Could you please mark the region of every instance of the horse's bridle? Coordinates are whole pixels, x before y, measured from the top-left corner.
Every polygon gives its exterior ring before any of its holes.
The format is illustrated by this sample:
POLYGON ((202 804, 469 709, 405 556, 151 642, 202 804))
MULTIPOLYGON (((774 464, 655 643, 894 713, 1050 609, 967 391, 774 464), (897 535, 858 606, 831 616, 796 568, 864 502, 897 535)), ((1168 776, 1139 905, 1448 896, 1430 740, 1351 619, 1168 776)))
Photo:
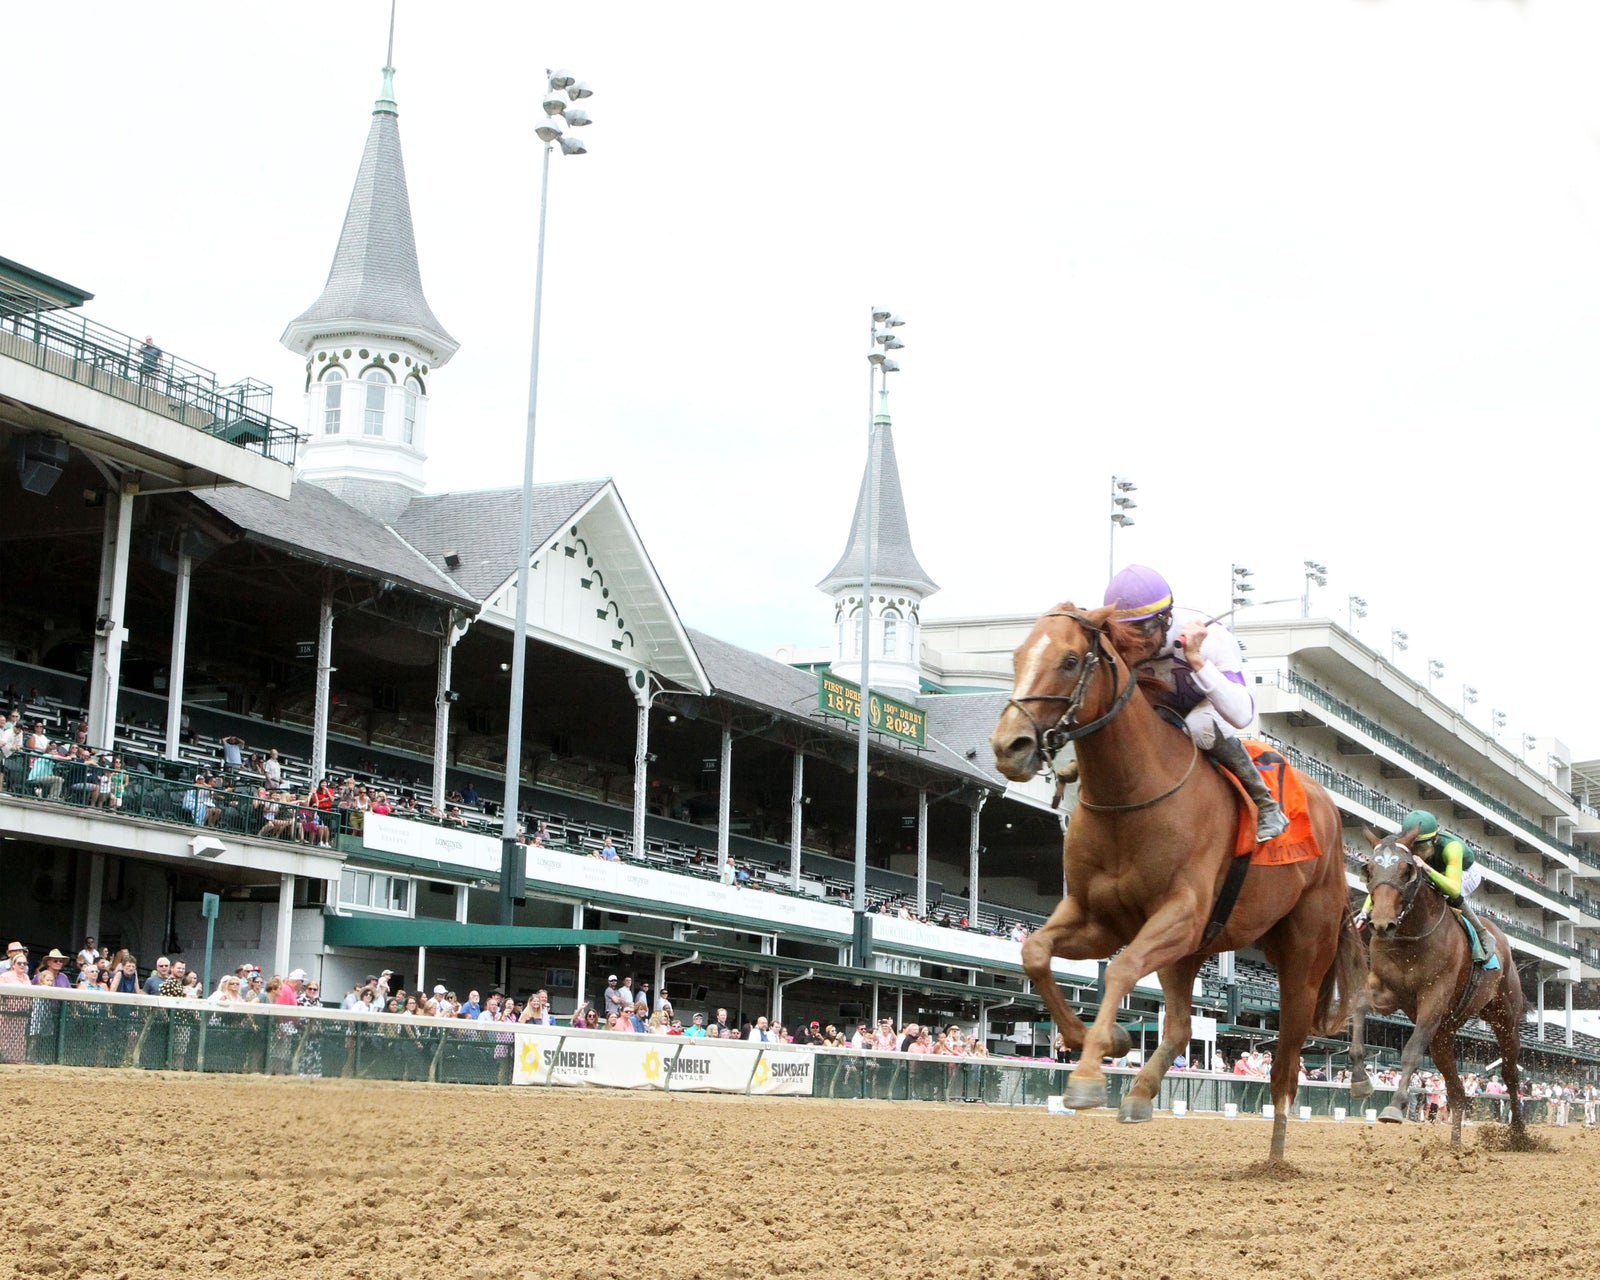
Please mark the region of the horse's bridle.
MULTIPOLYGON (((1117 716, 1132 696, 1137 684, 1130 668, 1126 685, 1119 690, 1117 663, 1113 654, 1106 654, 1103 630, 1075 611, 1055 611, 1042 616, 1070 618, 1094 638, 1094 644, 1086 653, 1074 687, 1069 694, 1027 695, 1008 699, 1007 707, 1017 707, 1033 728, 1039 754, 1052 773, 1056 772, 1055 757, 1066 744, 1096 732, 1117 716), (1112 674, 1112 703, 1106 712, 1085 724, 1077 724, 1075 719, 1103 659, 1112 674), (1023 703, 1034 702, 1066 702, 1066 707, 1054 726, 1046 730, 1023 703)), ((1199 747, 1191 738, 1192 754, 1188 769, 1177 783, 1155 796, 1134 803, 1111 805, 1092 803, 1079 794, 1078 805, 1087 810, 1106 813, 1131 812, 1146 809, 1170 797, 1183 787, 1192 775, 1199 759, 1199 747)), ((1059 803, 1062 788, 1058 782, 1055 803, 1059 803)))
MULTIPOLYGON (((1395 916, 1391 927, 1398 932, 1401 923, 1415 904, 1424 882, 1427 878, 1420 869, 1413 868, 1414 873, 1410 881, 1401 891, 1401 907, 1395 916)), ((1396 932, 1383 939, 1386 942, 1408 942, 1419 941, 1429 936, 1437 929, 1447 913, 1442 912, 1432 925, 1422 933, 1414 935, 1402 935, 1396 932)), ((1413 856, 1411 851, 1407 850, 1408 858, 1413 856)))
POLYGON ((1103 630, 1076 611, 1052 611, 1042 617, 1068 617, 1093 637, 1093 646, 1086 651, 1076 682, 1070 693, 1025 695, 1008 699, 1007 706, 1018 708, 1033 729, 1040 756, 1054 773, 1055 757, 1066 744, 1094 733, 1110 722, 1126 704, 1137 686, 1131 674, 1125 687, 1118 691, 1119 680, 1116 660, 1105 654, 1105 640, 1103 630), (1086 724, 1077 724, 1076 719, 1102 660, 1107 661, 1112 677, 1113 702, 1106 712, 1086 724), (1068 704, 1052 728, 1046 729, 1024 704, 1032 702, 1059 702, 1068 704))

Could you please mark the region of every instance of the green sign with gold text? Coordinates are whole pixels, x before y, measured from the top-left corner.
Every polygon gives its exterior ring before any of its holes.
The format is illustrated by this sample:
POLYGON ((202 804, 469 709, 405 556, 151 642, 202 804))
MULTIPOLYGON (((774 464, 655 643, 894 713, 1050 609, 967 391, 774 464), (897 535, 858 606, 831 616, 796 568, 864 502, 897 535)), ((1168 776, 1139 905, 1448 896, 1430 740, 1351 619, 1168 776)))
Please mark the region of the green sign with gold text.
MULTIPOLYGON (((921 747, 926 747, 926 713, 913 704, 872 691, 868 704, 868 725, 871 730, 887 734, 921 747)), ((860 686, 826 672, 819 672, 818 709, 826 714, 859 722, 861 713, 860 686)))

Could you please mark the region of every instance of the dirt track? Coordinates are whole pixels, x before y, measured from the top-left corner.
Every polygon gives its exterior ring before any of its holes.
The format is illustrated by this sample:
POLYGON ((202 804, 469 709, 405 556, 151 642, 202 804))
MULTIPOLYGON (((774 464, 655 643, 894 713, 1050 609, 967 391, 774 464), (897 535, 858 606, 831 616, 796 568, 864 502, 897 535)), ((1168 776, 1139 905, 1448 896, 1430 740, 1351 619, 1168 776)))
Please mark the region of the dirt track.
POLYGON ((1544 1129, 1550 1152, 1502 1155, 1477 1145, 1487 1130, 1469 1129, 1465 1153, 1452 1156, 1440 1131, 1317 1122, 1290 1126, 1291 1175, 1262 1172, 1267 1124, 1193 1117, 1125 1128, 1100 1117, 913 1105, 473 1088, 15 1068, 0 1070, 12 1185, 0 1215, 0 1277, 248 1277, 465 1278, 864 1276, 900 1278, 1137 1276, 1151 1280, 1256 1280, 1260 1277, 1470 1277, 1481 1280, 1593 1276, 1600 1272, 1600 1132, 1544 1129))

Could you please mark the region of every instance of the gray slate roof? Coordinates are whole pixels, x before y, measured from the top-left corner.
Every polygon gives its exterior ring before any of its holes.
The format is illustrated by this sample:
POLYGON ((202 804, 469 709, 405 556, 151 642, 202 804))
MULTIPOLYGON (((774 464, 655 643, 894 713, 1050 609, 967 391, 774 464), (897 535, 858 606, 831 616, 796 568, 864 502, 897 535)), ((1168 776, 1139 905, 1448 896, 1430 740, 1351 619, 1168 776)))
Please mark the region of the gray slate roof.
MULTIPOLYGON (((821 716, 816 712, 817 676, 691 628, 687 632, 715 691, 789 716, 806 719, 853 737, 854 727, 843 719, 821 716)), ((873 749, 899 752, 996 789, 1004 790, 1005 780, 978 761, 967 759, 961 750, 952 749, 935 730, 932 709, 942 699, 926 699, 917 704, 929 709, 930 726, 927 749, 921 750, 881 734, 873 738, 873 749)), ((992 717, 984 741, 994 724, 992 717)), ((996 695, 977 695, 986 699, 996 695)))
MULTIPOLYGON (((483 602, 516 572, 521 488, 512 488, 418 495, 394 522, 394 530, 420 551, 441 574, 446 573, 477 602, 483 602), (454 551, 462 560, 456 569, 446 569, 444 554, 454 551)), ((609 482, 602 479, 535 485, 533 497, 531 545, 536 549, 609 482)))
POLYGON ((917 589, 927 596, 939 589, 919 563, 912 546, 890 424, 883 420, 873 428, 867 463, 844 554, 818 587, 827 592, 862 581, 865 545, 863 509, 869 483, 873 489, 873 533, 872 573, 874 582, 893 582, 917 589))
POLYGON ((306 326, 325 327, 366 322, 415 329, 423 341, 436 347, 436 359, 442 364, 459 346, 431 312, 422 288, 394 102, 381 98, 377 104, 329 276, 321 296, 287 328, 283 341, 289 345, 293 332, 306 326))
POLYGON ((296 481, 287 501, 241 486, 195 491, 193 497, 255 540, 292 554, 315 558, 361 574, 381 577, 461 607, 474 606, 477 602, 448 575, 437 568, 393 530, 311 482, 296 481))
POLYGON ((1009 692, 995 691, 978 693, 925 695, 918 702, 928 714, 928 732, 930 740, 936 739, 951 752, 960 756, 989 777, 997 787, 1005 788, 1008 782, 995 767, 990 738, 1010 697, 1009 692))

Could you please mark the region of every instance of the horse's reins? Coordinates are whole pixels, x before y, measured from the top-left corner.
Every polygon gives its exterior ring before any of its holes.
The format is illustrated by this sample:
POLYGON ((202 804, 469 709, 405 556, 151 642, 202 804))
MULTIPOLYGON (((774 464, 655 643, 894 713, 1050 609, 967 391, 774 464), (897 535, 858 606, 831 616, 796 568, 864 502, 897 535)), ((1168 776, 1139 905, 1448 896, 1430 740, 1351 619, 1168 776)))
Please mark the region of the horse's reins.
MULTIPOLYGON (((1033 728, 1040 755, 1055 775, 1055 757, 1067 743, 1086 737, 1102 728, 1117 716, 1130 699, 1137 685, 1130 668, 1126 685, 1119 690, 1118 666, 1114 656, 1106 654, 1103 630, 1075 611, 1052 611, 1043 617, 1069 617, 1093 637, 1094 646, 1086 651, 1078 679, 1070 693, 1025 695, 1008 699, 1007 706, 1016 706, 1033 728), (1113 700, 1107 711, 1086 724, 1076 724, 1076 718, 1103 659, 1111 672, 1113 700), (1036 702, 1063 702, 1067 704, 1054 726, 1047 730, 1023 703, 1036 702)), ((1198 745, 1191 737, 1192 754, 1188 768, 1177 783, 1159 795, 1134 803, 1114 805, 1094 804, 1079 796, 1077 804, 1094 812, 1132 812, 1152 807, 1177 793, 1192 776, 1199 757, 1198 745)), ((1060 786, 1055 801, 1059 804, 1060 786)))
MULTIPOLYGON (((1402 891, 1402 905, 1393 922, 1393 928, 1398 929, 1400 924, 1415 904, 1426 876, 1418 869, 1406 889, 1402 891)), ((1435 920, 1432 925, 1420 934, 1410 935, 1394 934, 1383 940, 1389 942, 1417 942, 1425 939, 1435 932, 1449 913, 1444 910, 1435 920)))

